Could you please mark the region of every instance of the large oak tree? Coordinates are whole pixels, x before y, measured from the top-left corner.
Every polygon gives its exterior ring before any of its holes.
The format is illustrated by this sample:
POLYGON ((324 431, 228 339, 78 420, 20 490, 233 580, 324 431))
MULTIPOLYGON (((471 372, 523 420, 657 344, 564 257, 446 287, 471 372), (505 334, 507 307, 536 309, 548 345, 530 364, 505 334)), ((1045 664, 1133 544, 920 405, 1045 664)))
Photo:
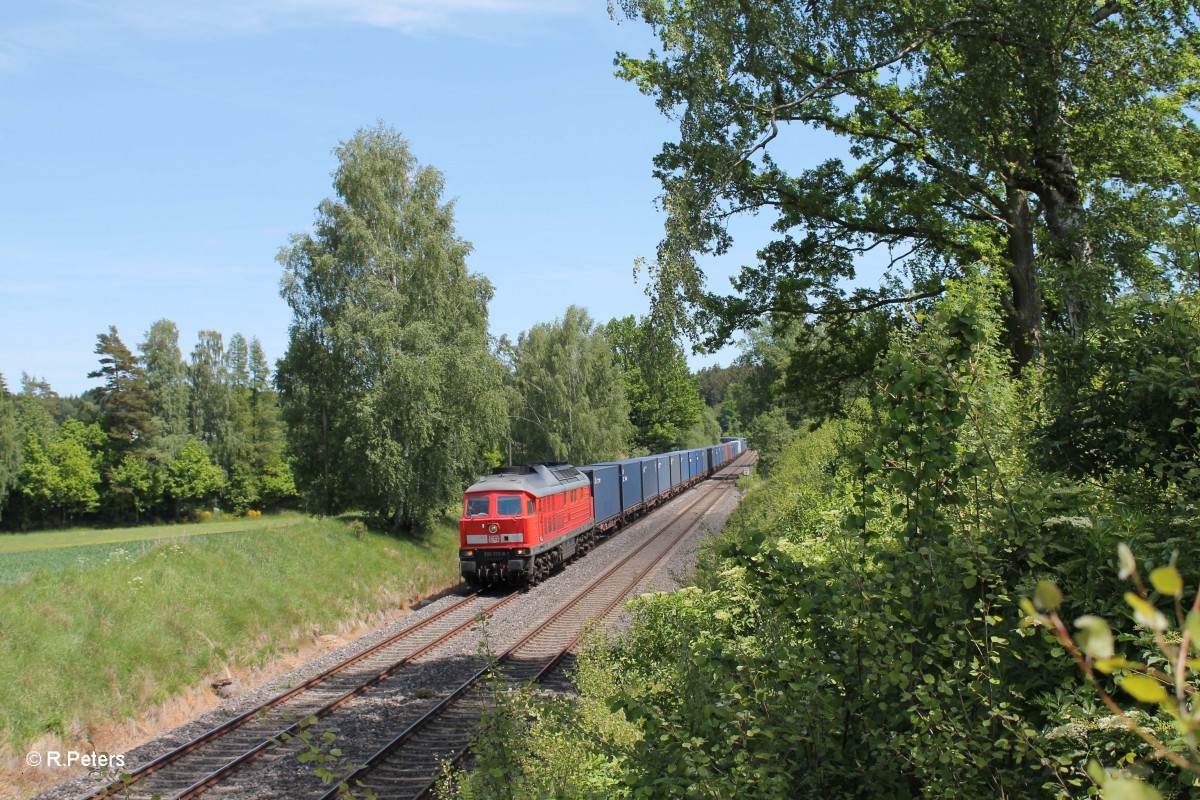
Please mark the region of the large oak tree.
POLYGON ((624 15, 649 22, 664 48, 643 58, 619 55, 619 74, 655 97, 661 110, 679 121, 679 140, 666 144, 656 161, 668 226, 653 270, 659 311, 686 325, 680 310, 699 306, 717 313, 711 344, 767 314, 825 322, 889 304, 938 294, 943 278, 982 264, 1006 276, 1005 306, 1014 365, 1024 365, 1039 351, 1047 325, 1076 335, 1115 287, 1152 280, 1160 266, 1149 253, 1168 237, 1172 209, 1186 194, 1199 144, 1194 120, 1197 7, 1183 0, 911 0, 778 0, 764 4, 725 0, 619 0, 624 15), (729 249, 728 219, 749 212, 769 213, 777 235, 736 281, 736 297, 708 295, 695 254, 729 249), (876 287, 845 290, 867 253, 884 254, 889 276, 876 287), (804 144, 831 136, 845 144, 846 156, 818 162, 807 155, 804 144))

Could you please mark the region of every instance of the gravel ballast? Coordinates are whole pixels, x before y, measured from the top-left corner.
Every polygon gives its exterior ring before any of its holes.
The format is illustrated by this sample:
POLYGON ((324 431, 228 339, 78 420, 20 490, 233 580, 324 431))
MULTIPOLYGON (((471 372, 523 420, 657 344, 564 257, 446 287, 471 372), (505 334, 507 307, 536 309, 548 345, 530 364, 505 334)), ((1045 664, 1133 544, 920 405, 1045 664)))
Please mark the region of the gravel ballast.
MULTIPOLYGON (((461 635, 405 667, 367 693, 348 702, 319 723, 320 731, 331 730, 347 760, 360 763, 486 663, 486 652, 500 653, 629 551, 662 528, 678 509, 712 483, 705 481, 602 543, 584 558, 576 561, 500 609, 487 623, 461 635)), ((126 771, 164 754, 206 731, 442 610, 469 593, 464 585, 447 592, 396 621, 326 653, 256 689, 236 697, 218 709, 124 754, 126 771)), ((318 796, 326 790, 315 778, 313 764, 299 764, 296 747, 288 746, 266 753, 207 794, 229 800, 276 798, 294 800, 318 796)), ((741 497, 737 489, 727 492, 704 517, 704 522, 675 547, 666 560, 642 580, 634 594, 650 591, 670 591, 679 587, 694 568, 701 539, 722 529, 741 497)), ((38 800, 68 800, 96 787, 94 781, 83 777, 38 796, 38 800)), ((627 624, 625 613, 610 617, 610 624, 627 624)))

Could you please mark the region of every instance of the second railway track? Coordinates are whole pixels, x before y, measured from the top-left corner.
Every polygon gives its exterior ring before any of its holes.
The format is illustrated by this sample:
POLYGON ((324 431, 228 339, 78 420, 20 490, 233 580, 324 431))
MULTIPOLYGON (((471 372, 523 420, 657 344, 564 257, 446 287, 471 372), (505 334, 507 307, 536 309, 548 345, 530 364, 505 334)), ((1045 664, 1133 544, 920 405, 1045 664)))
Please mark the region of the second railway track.
POLYGON ((575 648, 589 623, 604 621, 681 542, 703 522, 706 514, 727 492, 749 460, 738 459, 702 488, 700 495, 656 535, 648 539, 585 586, 553 614, 467 680, 323 796, 320 800, 335 800, 350 793, 370 793, 380 800, 404 800, 431 796, 446 761, 460 762, 467 750, 471 733, 487 703, 484 681, 491 674, 510 685, 543 680, 561 669, 564 658, 575 648))
POLYGON ((294 732, 302 720, 327 715, 349 700, 375 686, 414 659, 473 625, 480 617, 512 601, 518 594, 512 593, 500 599, 471 594, 456 603, 261 704, 213 728, 186 743, 130 771, 126 780, 114 782, 82 796, 80 800, 118 796, 135 800, 154 797, 183 799, 194 797, 272 746, 280 737, 294 732))
MULTIPOLYGON (((269 776, 245 776, 250 764, 269 751, 284 734, 294 733, 306 718, 343 717, 351 711, 342 708, 450 640, 522 595, 514 593, 496 597, 472 594, 312 678, 227 721, 131 771, 130 781, 113 783, 80 796, 79 800, 94 800, 101 797, 126 797, 134 800, 261 796, 252 786, 273 787, 272 797, 316 797, 323 789, 295 787, 280 791, 269 776)), ((621 604, 700 522, 749 462, 743 457, 728 465, 712 479, 698 485, 687 505, 671 504, 677 515, 563 604, 534 630, 506 649, 495 663, 504 681, 513 682, 561 674, 562 658, 573 649, 588 622, 609 617, 621 604)), ((368 774, 379 798, 416 797, 428 792, 440 770, 441 759, 461 756, 481 706, 477 683, 488 671, 473 666, 459 689, 430 700, 426 710, 391 730, 404 730, 380 750, 377 745, 360 753, 365 765, 351 780, 360 781, 368 774)), ((351 736, 338 746, 361 751, 351 736)))

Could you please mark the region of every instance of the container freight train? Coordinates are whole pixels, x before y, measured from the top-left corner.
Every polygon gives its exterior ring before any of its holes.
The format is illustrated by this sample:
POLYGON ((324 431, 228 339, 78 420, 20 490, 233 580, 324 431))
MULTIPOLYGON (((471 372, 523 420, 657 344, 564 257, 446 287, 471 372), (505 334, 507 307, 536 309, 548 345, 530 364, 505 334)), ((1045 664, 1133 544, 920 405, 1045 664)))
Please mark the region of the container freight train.
POLYGON ((564 562, 587 553, 603 537, 688 488, 745 451, 747 442, 741 438, 725 438, 720 445, 577 467, 562 463, 544 463, 499 467, 466 490, 460 527, 460 563, 463 579, 478 587, 500 584, 517 585, 538 583, 564 562))

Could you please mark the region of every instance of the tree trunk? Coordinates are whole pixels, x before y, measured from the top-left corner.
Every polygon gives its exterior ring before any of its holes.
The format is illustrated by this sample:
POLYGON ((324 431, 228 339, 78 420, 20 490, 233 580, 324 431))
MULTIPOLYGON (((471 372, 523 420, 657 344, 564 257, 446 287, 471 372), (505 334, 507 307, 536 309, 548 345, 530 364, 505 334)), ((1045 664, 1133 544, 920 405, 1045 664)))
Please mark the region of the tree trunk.
POLYGON ((1040 351, 1042 340, 1042 297, 1035 265, 1033 234, 1034 217, 1029 207, 1029 193, 1009 186, 1007 193, 1006 216, 1010 226, 1007 247, 1009 259, 1007 269, 1011 293, 1004 301, 1014 374, 1019 373, 1040 351))
POLYGON ((1085 327, 1087 319, 1086 292, 1081 277, 1085 277, 1091 260, 1091 246, 1082 230, 1083 208, 1082 195, 1070 155, 1064 149, 1035 161, 1044 183, 1038 194, 1043 206, 1048 231, 1052 239, 1051 256, 1059 262, 1059 270, 1066 276, 1062 290, 1064 309, 1070 334, 1076 338, 1085 327))
POLYGON ((327 402, 322 407, 322 458, 324 505, 323 512, 327 515, 332 515, 332 494, 330 485, 329 427, 329 408, 327 402))

